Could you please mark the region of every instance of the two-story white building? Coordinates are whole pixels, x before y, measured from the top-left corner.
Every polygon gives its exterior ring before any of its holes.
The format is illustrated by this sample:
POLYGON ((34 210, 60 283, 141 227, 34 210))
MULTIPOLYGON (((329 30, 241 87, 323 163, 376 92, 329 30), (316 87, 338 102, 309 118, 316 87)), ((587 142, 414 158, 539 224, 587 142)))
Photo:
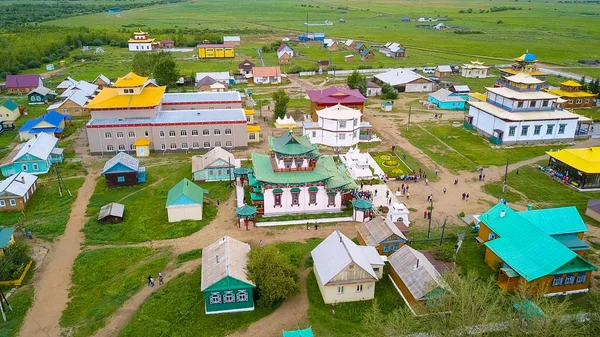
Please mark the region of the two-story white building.
POLYGON ((155 39, 150 39, 148 33, 149 32, 138 31, 140 32, 134 32, 134 37, 128 40, 129 51, 135 52, 140 51, 150 52, 158 46, 158 42, 155 42, 155 39))
POLYGON ((318 118, 317 122, 303 122, 303 134, 309 137, 311 143, 324 145, 334 147, 351 147, 362 141, 367 142, 373 139, 372 127, 370 123, 361 121, 362 115, 360 110, 347 107, 340 104, 316 111, 318 118))
POLYGON ((578 115, 562 108, 563 101, 557 96, 541 91, 541 87, 544 82, 525 73, 521 73, 503 78, 504 87, 487 87, 486 100, 479 102, 469 102, 470 106, 468 114, 465 118, 465 127, 474 128, 489 137, 491 141, 497 144, 511 144, 565 141, 573 140, 579 131, 580 123, 588 123, 590 119, 578 115))

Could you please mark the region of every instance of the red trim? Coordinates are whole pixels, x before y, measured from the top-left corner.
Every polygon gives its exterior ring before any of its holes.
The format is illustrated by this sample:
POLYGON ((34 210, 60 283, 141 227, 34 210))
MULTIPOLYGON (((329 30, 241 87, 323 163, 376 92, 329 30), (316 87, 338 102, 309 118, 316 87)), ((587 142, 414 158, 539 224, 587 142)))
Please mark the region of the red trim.
POLYGON ((157 105, 153 106, 143 107, 125 107, 105 108, 86 108, 90 110, 100 111, 104 111, 123 110, 125 111, 130 110, 144 110, 153 109, 159 106, 157 105))
POLYGON ((182 105, 201 104, 228 104, 237 103, 242 104, 241 100, 237 101, 212 101, 192 102, 163 102, 162 104, 163 106, 168 105, 182 105))
POLYGON ((126 124, 128 123, 120 124, 94 125, 86 125, 86 128, 104 128, 127 127, 148 127, 171 126, 194 125, 212 125, 235 124, 246 124, 246 121, 222 121, 220 122, 191 122, 169 123, 140 123, 126 124))

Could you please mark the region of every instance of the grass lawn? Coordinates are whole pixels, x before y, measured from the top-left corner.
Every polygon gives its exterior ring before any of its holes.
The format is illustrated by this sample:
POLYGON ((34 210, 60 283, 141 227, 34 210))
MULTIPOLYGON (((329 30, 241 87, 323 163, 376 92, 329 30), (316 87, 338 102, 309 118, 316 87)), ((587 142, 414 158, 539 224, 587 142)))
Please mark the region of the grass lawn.
POLYGON ((410 143, 420 149, 439 165, 444 167, 452 171, 467 170, 475 170, 475 164, 465 157, 453 150, 448 148, 446 144, 428 135, 421 127, 414 126, 407 129, 402 128, 401 133, 410 143))
POLYGON ((435 171, 421 163, 421 162, 409 154, 403 149, 397 146, 396 145, 394 152, 379 152, 370 154, 382 169, 387 174, 391 177, 398 175, 394 173, 394 170, 398 168, 404 171, 402 174, 410 173, 413 169, 418 173, 421 168, 431 182, 439 181, 439 177, 435 175, 435 171), (388 160, 386 155, 389 155, 391 160, 397 162, 397 166, 394 168, 383 164, 388 160), (407 158, 403 158, 405 154, 407 158))
POLYGON ((13 226, 23 227, 32 231, 33 235, 36 237, 51 241, 55 238, 63 233, 70 215, 71 204, 75 200, 78 190, 83 183, 83 178, 64 179, 64 181, 73 196, 69 196, 64 190, 62 198, 60 197, 56 180, 38 180, 38 189, 23 212, 3 212, 0 218, 0 226, 6 227, 13 226))
POLYGON ((191 261, 193 260, 200 259, 202 256, 202 250, 201 248, 199 249, 195 249, 181 254, 177 256, 176 261, 176 265, 179 266, 185 262, 191 261))
POLYGON ((28 310, 31 306, 33 302, 34 290, 32 286, 26 286, 21 288, 8 299, 14 311, 9 311, 6 313, 7 317, 7 322, 0 322, 0 337, 12 337, 17 336, 23 322, 25 316, 28 310))
POLYGON ((496 276, 496 272, 489 267, 484 261, 485 251, 485 246, 479 243, 474 239, 465 239, 462 244, 460 249, 456 257, 456 265, 460 273, 466 274, 469 271, 475 271, 479 277, 483 279, 496 276))
POLYGON ((597 108, 578 109, 574 109, 574 112, 580 115, 586 116, 590 118, 595 122, 599 122, 600 120, 600 107, 595 107, 597 108))
POLYGON ((216 200, 227 200, 232 190, 228 182, 197 183, 203 188, 210 190, 204 202, 203 221, 184 221, 173 223, 168 222, 165 207, 168 191, 184 177, 189 177, 192 165, 188 162, 183 164, 176 164, 147 168, 148 182, 133 186, 107 189, 104 178, 100 178, 90 202, 87 212, 90 217, 84 229, 86 236, 86 244, 95 244, 111 242, 138 242, 186 236, 200 229, 212 221, 217 213, 216 200), (96 214, 101 206, 111 202, 118 202, 125 205, 124 222, 117 224, 100 224, 97 220, 96 214))
POLYGON ((104 325, 104 320, 108 317, 136 292, 147 284, 147 276, 152 275, 156 276, 165 266, 169 259, 167 251, 157 251, 147 247, 137 248, 117 248, 101 249, 85 252, 78 256, 74 265, 72 280, 73 284, 69 295, 70 301, 60 320, 61 326, 72 330, 74 336, 89 336, 104 325))
POLYGON ((301 269, 308 267, 308 261, 303 267, 302 263, 304 259, 310 257, 310 252, 319 244, 324 240, 320 238, 312 238, 302 242, 292 242, 276 243, 274 244, 282 254, 286 255, 294 266, 301 269))
POLYGON ((181 274, 175 279, 168 282, 163 288, 156 292, 145 302, 132 319, 124 328, 118 336, 123 337, 171 336, 186 337, 215 337, 226 336, 249 325, 271 313, 273 310, 257 307, 254 311, 229 314, 205 315, 204 296, 200 290, 201 274, 201 268, 189 275, 181 274))

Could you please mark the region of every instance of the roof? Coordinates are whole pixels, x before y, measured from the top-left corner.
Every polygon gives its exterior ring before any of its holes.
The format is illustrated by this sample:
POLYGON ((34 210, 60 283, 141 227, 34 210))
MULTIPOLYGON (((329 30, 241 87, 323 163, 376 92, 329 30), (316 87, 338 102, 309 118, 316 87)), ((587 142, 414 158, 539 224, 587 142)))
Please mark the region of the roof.
POLYGON ((561 82, 560 85, 565 86, 576 87, 580 87, 584 86, 580 83, 570 79, 564 82, 561 82))
POLYGON ((98 89, 98 85, 84 81, 78 81, 70 86, 59 96, 64 97, 65 97, 69 95, 74 91, 80 91, 84 92, 87 96, 94 96, 96 93, 98 89))
POLYGON ((470 61, 470 64, 463 64, 462 68, 473 69, 487 69, 491 68, 488 66, 484 66, 484 63, 477 60, 478 61, 470 61))
POLYGON ((435 92, 429 94, 430 97, 432 97, 441 102, 462 102, 466 101, 465 99, 459 96, 453 95, 455 94, 446 89, 442 88, 435 92))
POLYGON ((535 62, 537 61, 537 59, 535 55, 527 51, 524 54, 519 57, 514 59, 516 61, 535 62))
POLYGON ((598 213, 600 213, 600 201, 599 199, 595 199, 593 200, 589 200, 587 204, 587 208, 598 213))
POLYGON ((584 91, 566 91, 559 89, 550 89, 545 91, 549 92, 548 93, 563 97, 570 98, 590 98, 595 97, 598 95, 584 91))
POLYGON ((353 42, 354 44, 354 40, 348 39, 350 40, 348 40, 343 43, 347 46, 350 46, 353 42))
POLYGON ((140 76, 132 72, 129 72, 129 73, 122 77, 118 77, 118 79, 114 82, 113 86, 117 88, 124 87, 135 87, 144 85, 148 79, 148 77, 146 77, 140 76))
POLYGON ((442 72, 452 72, 452 68, 448 65, 438 65, 436 68, 437 71, 442 72))
MULTIPOLYGON (((502 73, 507 73, 515 75, 525 72, 522 70, 517 70, 510 68, 502 68, 498 69, 502 73)), ((530 71, 526 71, 526 74, 533 76, 544 76, 549 74, 547 73, 536 70, 532 70, 530 71)))
POLYGON ((281 76, 281 70, 279 66, 273 66, 271 67, 254 67, 252 68, 252 72, 254 77, 277 77, 281 76))
POLYGON ((365 48, 361 53, 361 56, 366 56, 366 55, 371 53, 372 55, 372 51, 369 51, 371 50, 365 48))
POLYGON ((517 112, 511 112, 486 102, 469 102, 470 105, 478 109, 486 112, 498 118, 509 121, 525 121, 546 120, 569 119, 579 119, 579 115, 573 114, 567 110, 541 111, 517 112))
POLYGON ((0 195, 7 194, 21 197, 25 196, 25 195, 38 178, 37 176, 26 172, 20 172, 10 176, 4 180, 0 181, 0 195))
POLYGON ((330 178, 331 176, 329 172, 325 167, 325 162, 318 160, 315 169, 311 170, 291 172, 279 172, 275 173, 273 169, 270 156, 256 153, 252 153, 252 162, 255 178, 262 182, 266 182, 276 184, 299 184, 313 182, 321 182, 330 178))
POLYGON ((312 329, 313 328, 308 327, 310 328, 300 330, 290 331, 283 331, 283 337, 313 337, 314 335, 312 329))
POLYGON ((487 100, 487 96, 485 94, 477 92, 473 92, 468 94, 469 96, 484 102, 487 100))
POLYGON ((66 89, 70 87, 72 85, 77 83, 77 81, 70 77, 66 77, 57 87, 57 89, 66 89))
POLYGON ((110 84, 111 84, 111 82, 109 78, 102 74, 101 74, 96 77, 93 82, 95 82, 100 79, 101 80, 105 83, 110 84))
POLYGON ((203 249, 202 258, 201 291, 203 291, 227 277, 231 277, 252 286, 255 284, 248 278, 247 273, 248 255, 251 249, 248 244, 237 240, 229 236, 224 236, 223 238, 216 241, 203 249))
POLYGON ((236 47, 232 44, 199 44, 195 47, 198 48, 233 48, 236 47))
POLYGON ((176 93, 165 93, 162 98, 162 104, 181 103, 198 103, 221 102, 241 102, 241 97, 239 92, 235 91, 230 91, 226 92, 198 92, 176 93))
POLYGON ((325 89, 319 90, 307 90, 306 93, 310 100, 314 102, 326 104, 337 104, 362 103, 368 99, 362 95, 358 89, 347 89, 339 87, 332 86, 325 89))
POLYGON ((244 61, 239 64, 239 67, 245 66, 248 67, 248 66, 250 67, 254 67, 255 65, 256 64, 252 62, 247 59, 244 60, 244 61))
POLYGON ((588 250, 590 247, 586 242, 578 238, 577 234, 562 234, 560 235, 553 235, 552 237, 559 242, 570 249, 575 251, 578 250, 588 250))
POLYGON ((13 159, 14 161, 20 158, 26 154, 29 154, 33 156, 42 160, 46 160, 50 155, 52 151, 56 146, 59 140, 55 137, 46 133, 41 133, 27 141, 18 152, 13 159))
POLYGON ((317 149, 316 145, 312 144, 309 139, 307 135, 297 136, 290 131, 279 137, 269 136, 268 138, 270 150, 274 152, 289 155, 300 155, 308 153, 316 150, 317 149))
POLYGON ((73 90, 69 92, 67 96, 60 95, 62 96, 60 97, 65 97, 66 98, 62 101, 54 103, 48 107, 48 110, 53 110, 59 108, 63 103, 67 101, 71 101, 81 107, 85 107, 89 99, 87 95, 84 91, 77 90, 73 90))
POLYGON ((38 75, 6 75, 6 88, 18 88, 33 87, 37 87, 40 83, 41 77, 38 75))
POLYGON ((30 91, 27 95, 29 96, 30 94, 37 93, 41 95, 45 96, 49 94, 56 94, 53 90, 43 86, 39 86, 34 89, 30 91))
POLYGON ((372 81, 367 81, 367 88, 380 88, 380 86, 374 82, 372 81))
POLYGON ((349 265, 353 263, 370 275, 372 279, 378 280, 376 273, 373 269, 372 264, 383 265, 384 263, 379 256, 375 248, 368 246, 359 246, 352 241, 338 230, 335 230, 313 250, 311 252, 314 268, 317 270, 316 275, 320 278, 321 284, 326 285, 337 275, 349 265), (368 257, 366 252, 374 250, 380 260, 370 261, 371 253, 368 257))
POLYGON ((42 130, 48 130, 48 132, 59 132, 63 129, 58 129, 59 125, 66 119, 72 118, 68 115, 60 113, 54 110, 50 110, 45 114, 38 118, 27 121, 19 130, 19 132, 23 132, 38 133, 39 128, 34 128, 42 122, 49 124, 54 127, 54 129, 48 128, 42 130))
POLYGON ((527 91, 521 92, 505 87, 486 87, 486 91, 494 93, 507 98, 524 100, 539 99, 554 99, 558 98, 558 96, 541 91, 527 91))
POLYGON ((318 116, 326 119, 343 120, 350 120, 362 117, 362 114, 360 110, 355 109, 344 106, 339 103, 337 105, 325 108, 321 110, 317 110, 316 112, 318 116))
POLYGON ((125 152, 119 152, 105 163, 104 167, 102 172, 103 174, 108 171, 116 165, 119 164, 125 167, 134 172, 137 172, 139 167, 139 160, 133 157, 125 152))
POLYGON ((357 230, 365 241, 366 245, 375 247, 379 245, 388 238, 393 235, 397 235, 401 239, 407 242, 407 238, 405 236, 395 224, 379 216, 377 216, 366 222, 361 224, 357 226, 357 230))
POLYGON ((550 208, 546 209, 530 210, 519 212, 518 214, 536 226, 547 234, 552 235, 587 232, 588 229, 575 206, 567 206, 569 207, 550 208))
POLYGON ((373 203, 369 200, 365 199, 356 199, 352 201, 352 204, 355 209, 370 209, 373 207, 373 203))
POLYGON ((206 76, 204 77, 198 81, 197 82, 197 86, 200 87, 206 85, 211 85, 219 82, 216 81, 216 80, 209 76, 206 76))
POLYGON ((179 183, 169 190, 167 198, 166 207, 178 205, 201 204, 203 203, 204 194, 208 194, 208 191, 202 188, 195 184, 191 181, 184 177, 179 183))
POLYGON ((240 42, 241 40, 240 36, 224 36, 223 39, 224 42, 240 42))
POLYGON ((600 146, 594 146, 596 147, 569 149, 565 149, 558 151, 550 152, 546 152, 550 157, 562 162, 582 172, 590 174, 600 173, 600 146))
POLYGON ((168 43, 174 43, 174 40, 168 39, 164 39, 166 40, 162 40, 159 42, 163 44, 168 43))
POLYGON ((209 77, 217 81, 227 82, 228 83, 231 76, 229 72, 225 71, 226 72, 197 72, 195 76, 195 81, 198 82, 204 78, 209 77))
POLYGON ((393 268, 408 290, 416 300, 426 298, 427 294, 432 290, 439 287, 446 288, 446 286, 443 282, 440 274, 429 260, 420 252, 407 245, 403 245, 394 253, 387 258, 391 268, 393 268))
POLYGON ((234 155, 220 147, 215 147, 203 155, 198 155, 192 156, 192 173, 200 171, 205 169, 209 167, 213 164, 219 159, 230 164, 233 168, 235 165, 235 159, 234 155))
POLYGON ((466 93, 471 91, 468 85, 453 85, 452 87, 456 92, 461 93, 466 93))
POLYGON ((420 79, 424 79, 429 82, 433 82, 431 80, 412 71, 407 69, 397 68, 399 69, 393 69, 389 71, 382 73, 374 75, 375 78, 379 80, 392 86, 395 86, 410 83, 416 80, 420 79))
POLYGON ((119 217, 123 218, 124 210, 125 206, 123 204, 115 203, 114 202, 103 206, 100 210, 98 217, 98 220, 101 220, 109 216, 119 217))
POLYGON ((486 242, 486 246, 511 268, 528 281, 556 273, 563 273, 565 268, 571 271, 583 271, 596 270, 596 268, 584 259, 549 235, 525 218, 505 205, 501 203, 496 205, 480 216, 479 220, 500 237, 486 242))
POLYGON ((518 83, 529 84, 540 84, 545 82, 543 81, 538 79, 526 73, 521 72, 517 73, 517 74, 509 76, 505 76, 504 78, 509 81, 518 83))
POLYGON ((236 208, 236 215, 244 217, 255 216, 257 213, 257 207, 255 206, 243 205, 243 206, 236 208))
POLYGON ((19 108, 20 105, 9 99, 5 101, 4 101, 1 106, 6 108, 7 109, 11 111, 13 111, 19 108))
POLYGON ((11 240, 11 236, 12 236, 15 230, 14 228, 4 228, 0 227, 0 248, 3 249, 7 247, 11 240))
POLYGON ((170 123, 193 122, 236 122, 246 121, 246 117, 244 116, 243 109, 239 108, 234 109, 224 109, 202 110, 179 110, 175 113, 172 111, 159 111, 152 120, 153 123, 170 123))
POLYGON ((531 320, 539 316, 544 316, 544 313, 536 304, 529 300, 525 299, 513 304, 513 308, 520 313, 522 317, 526 320, 531 320))
POLYGON ((95 97, 87 104, 87 108, 92 109, 124 108, 141 107, 153 107, 159 105, 162 99, 166 88, 165 86, 159 87, 148 86, 143 88, 139 94, 119 94, 119 88, 112 88, 106 87, 101 90, 99 94, 95 97))
POLYGON ((247 128, 247 132, 260 132, 261 128, 260 129, 260 125, 248 125, 247 128))
POLYGON ((293 50, 288 46, 285 44, 280 45, 277 49, 277 52, 280 52, 284 50, 291 50, 289 51, 293 50))

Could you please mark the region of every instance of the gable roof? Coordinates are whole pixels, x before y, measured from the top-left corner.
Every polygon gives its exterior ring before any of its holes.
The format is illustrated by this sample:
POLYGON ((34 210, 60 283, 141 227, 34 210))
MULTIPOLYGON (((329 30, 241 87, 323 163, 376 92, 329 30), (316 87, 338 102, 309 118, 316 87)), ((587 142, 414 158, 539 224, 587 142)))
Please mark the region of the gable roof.
POLYGON ((119 152, 105 163, 104 167, 102 172, 103 174, 115 166, 115 165, 120 164, 134 172, 137 172, 139 168, 139 160, 133 157, 125 152, 119 152))
POLYGON ((240 42, 241 40, 240 36, 224 36, 223 39, 224 42, 240 42))
POLYGON ((452 88, 453 88, 455 92, 462 93, 467 93, 471 91, 468 85, 453 85, 452 88))
POLYGON ((36 87, 40 86, 41 78, 39 75, 6 75, 6 88, 17 88, 36 87))
POLYGON ((218 160, 220 159, 227 163, 231 163, 231 167, 235 167, 235 159, 234 155, 220 147, 215 147, 203 155, 198 155, 192 156, 192 173, 200 171, 209 167, 218 160))
POLYGON ((589 200, 587 204, 587 208, 591 209, 593 211, 600 213, 600 200, 596 199, 594 200, 589 200))
POLYGON ((22 197, 24 196, 36 181, 38 178, 37 176, 26 172, 20 172, 10 176, 4 180, 0 181, 0 195, 7 193, 17 196, 22 197))
POLYGON ((395 86, 410 83, 418 79, 424 79, 429 82, 433 82, 427 78, 408 69, 399 68, 397 69, 393 69, 384 73, 374 75, 375 78, 379 80, 392 86, 395 86))
POLYGON ((570 79, 564 82, 561 82, 560 85, 565 86, 576 87, 580 87, 584 86, 580 83, 570 79))
POLYGON ((33 156, 42 160, 46 160, 50 155, 52 151, 56 146, 58 140, 57 138, 46 133, 41 133, 27 141, 14 157, 13 160, 14 161, 20 158, 26 154, 29 154, 33 156))
POLYGON ((429 94, 429 97, 430 96, 441 102, 462 102, 466 101, 465 99, 459 96, 455 96, 452 92, 446 89, 442 88, 435 92, 429 94))
POLYGON ((3 249, 7 247, 11 240, 11 236, 12 236, 15 230, 14 228, 4 228, 0 227, 0 249, 3 249))
POLYGON ((268 138, 270 150, 274 152, 279 153, 290 155, 299 155, 311 152, 316 150, 317 148, 315 144, 312 144, 306 135, 298 136, 295 135, 290 131, 279 137, 269 136, 268 138))
MULTIPOLYGON (((62 101, 56 102, 51 105, 46 109, 49 110, 54 110, 59 108, 63 104, 68 101, 71 101, 81 107, 85 107, 89 100, 88 96, 87 95, 84 91, 78 90, 70 90, 66 96, 61 95, 61 97, 65 97, 66 98, 62 101)), ((64 92, 67 93, 67 91, 64 92)))
POLYGON ((353 45, 351 44, 354 43, 354 42, 355 41, 350 39, 346 41, 345 40, 344 45, 349 46, 353 45))
POLYGON ((567 268, 573 271, 582 271, 597 270, 594 266, 523 217, 504 204, 497 204, 478 218, 496 234, 500 237, 484 244, 510 267, 529 282, 544 276, 551 275, 567 268), (577 268, 569 268, 570 265, 576 265, 577 268))
POLYGON ((250 285, 255 286, 253 282, 248 279, 247 273, 248 255, 251 249, 248 244, 235 239, 229 236, 225 236, 204 248, 203 247, 202 258, 201 291, 205 290, 223 279, 227 277, 231 277, 250 285))
POLYGON ((125 108, 142 107, 154 107, 160 104, 161 101, 166 88, 165 86, 158 87, 150 86, 145 86, 139 94, 119 94, 119 88, 114 87, 105 87, 87 104, 87 108, 92 109, 125 108))
POLYGON ((252 62, 247 59, 246 59, 237 66, 239 67, 249 67, 251 68, 255 66, 255 63, 252 62))
POLYGON ((588 229, 575 206, 567 206, 569 207, 551 208, 518 212, 519 215, 524 218, 549 235, 576 233, 588 232, 588 229))
POLYGON ((174 205, 177 200, 182 196, 186 197, 192 202, 196 204, 202 204, 203 200, 204 194, 208 194, 208 191, 202 188, 195 184, 191 181, 185 178, 169 190, 167 198, 166 207, 174 205))
POLYGON ((349 265, 353 262, 370 275, 374 280, 378 280, 375 272, 371 266, 372 262, 383 265, 384 263, 380 256, 378 261, 370 261, 371 254, 368 255, 364 252, 375 250, 375 254, 379 256, 376 251, 374 247, 357 245, 342 233, 338 230, 335 230, 313 250, 311 252, 315 268, 322 284, 327 285, 332 279, 349 265))
POLYGON ((377 216, 370 220, 357 226, 357 230, 365 241, 366 245, 376 247, 388 238, 393 235, 399 236, 402 240, 407 241, 407 239, 405 236, 395 224, 381 217, 377 216))
POLYGON ((448 65, 438 65, 436 68, 437 71, 442 72, 452 72, 452 68, 448 65))
POLYGON ((328 104, 335 104, 342 103, 340 104, 358 103, 366 102, 367 98, 362 95, 358 89, 347 89, 339 87, 332 86, 325 89, 317 90, 307 90, 306 93, 310 100, 314 102, 328 104))
POLYGON ((277 49, 277 52, 281 52, 283 50, 290 50, 291 52, 291 48, 285 44, 280 45, 277 49))
POLYGON ((59 96, 64 97, 65 97, 69 95, 74 91, 79 91, 83 92, 88 96, 94 96, 96 93, 98 89, 98 85, 84 81, 79 81, 70 86, 59 96))
POLYGON ((195 81, 198 82, 204 78, 208 76, 217 81, 228 82, 229 82, 231 76, 229 72, 225 71, 226 72, 197 72, 195 76, 195 81))
POLYGON ((57 94, 51 89, 47 88, 43 86, 39 86, 34 89, 30 91, 27 95, 28 96, 34 93, 36 93, 45 96, 49 94, 57 94))
POLYGON ((109 216, 122 217, 123 217, 124 211, 125 206, 122 204, 113 202, 103 206, 100 210, 98 217, 98 220, 101 220, 109 216))
POLYGON ((102 74, 99 74, 96 78, 92 83, 94 83, 98 80, 100 80, 109 85, 112 83, 109 78, 102 74))
POLYGON ((216 80, 209 76, 205 76, 205 77, 201 79, 197 82, 197 86, 200 87, 206 85, 211 85, 218 82, 216 80))
POLYGON ((66 119, 71 119, 71 116, 64 114, 62 114, 54 110, 51 110, 42 116, 38 118, 27 121, 19 130, 18 132, 28 132, 33 134, 43 132, 62 132, 62 128, 59 127, 61 123, 66 119), (51 128, 35 128, 42 122, 48 123, 54 127, 51 128))
POLYGON ((253 67, 252 72, 254 77, 280 77, 281 75, 281 70, 279 66, 273 66, 269 67, 253 67))
POLYGON ((57 89, 66 89, 73 85, 77 83, 77 81, 70 77, 66 77, 57 87, 57 89))
POLYGON ((509 81, 518 83, 529 84, 540 84, 545 82, 541 80, 526 73, 521 72, 517 73, 517 74, 509 76, 505 76, 504 78, 509 81))
POLYGON ((408 290, 416 300, 422 299, 432 290, 439 287, 446 288, 446 285, 442 282, 441 275, 426 257, 420 252, 405 244, 394 253, 388 257, 388 261, 408 290), (418 260, 418 268, 416 267, 418 260))
POLYGON ((593 146, 595 147, 583 148, 565 149, 558 151, 550 152, 546 152, 551 158, 562 162, 582 172, 590 174, 600 173, 600 146, 593 146))
POLYGON ((19 108, 20 105, 17 103, 9 99, 5 101, 0 105, 11 111, 13 111, 19 108))
POLYGON ((140 76, 132 72, 129 72, 129 73, 122 77, 118 77, 118 79, 113 84, 115 88, 128 87, 135 87, 144 85, 148 79, 148 77, 146 77, 140 76))
POLYGON ((344 106, 339 103, 337 105, 324 108, 325 109, 317 110, 316 112, 318 116, 328 119, 343 120, 349 120, 359 118, 363 115, 360 110, 355 109, 344 106))
POLYGON ((368 49, 364 49, 361 53, 361 56, 365 56, 369 54, 373 54, 373 52, 372 51, 368 49))

